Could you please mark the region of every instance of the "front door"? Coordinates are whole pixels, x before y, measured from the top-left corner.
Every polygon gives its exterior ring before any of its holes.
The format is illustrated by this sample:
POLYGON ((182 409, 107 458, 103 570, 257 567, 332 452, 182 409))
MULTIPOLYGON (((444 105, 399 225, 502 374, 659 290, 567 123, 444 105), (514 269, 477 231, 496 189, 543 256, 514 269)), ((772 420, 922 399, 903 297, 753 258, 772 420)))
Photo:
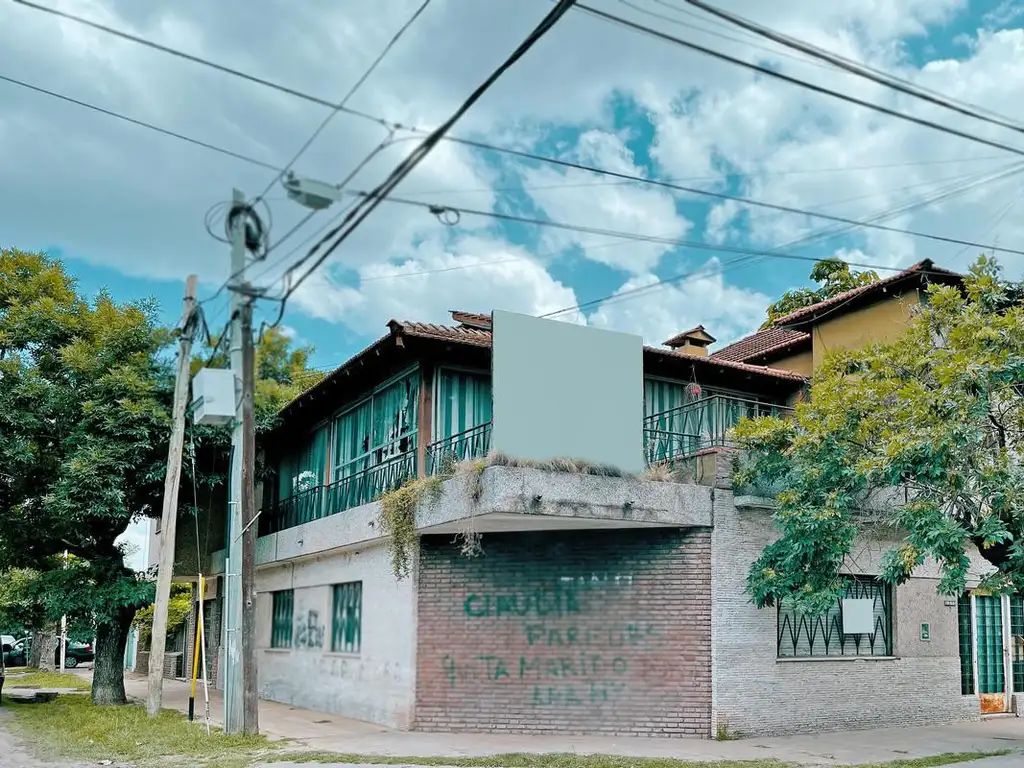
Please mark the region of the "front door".
POLYGON ((1007 666, 1007 658, 1004 640, 1004 622, 1003 599, 997 596, 979 596, 974 596, 974 606, 976 633, 976 651, 978 679, 977 684, 981 713, 988 714, 1003 713, 1009 711, 1008 691, 1006 670, 1007 666))

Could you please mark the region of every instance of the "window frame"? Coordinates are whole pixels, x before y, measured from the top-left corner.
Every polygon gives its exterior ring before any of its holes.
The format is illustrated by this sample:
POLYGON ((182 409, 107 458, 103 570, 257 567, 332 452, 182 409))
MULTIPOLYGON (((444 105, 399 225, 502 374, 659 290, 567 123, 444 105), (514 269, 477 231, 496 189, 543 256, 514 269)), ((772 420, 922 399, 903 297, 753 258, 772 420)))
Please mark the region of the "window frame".
POLYGON ((848 583, 844 594, 828 612, 819 616, 809 617, 792 608, 777 604, 776 619, 777 661, 814 661, 856 659, 885 659, 894 657, 894 607, 895 590, 892 585, 884 582, 876 576, 861 574, 842 574, 848 583), (876 605, 875 631, 869 635, 865 633, 853 635, 842 634, 842 598, 861 598, 870 585, 870 595, 876 602, 881 600, 882 616, 878 617, 876 605), (805 636, 809 651, 797 650, 805 636), (881 653, 876 651, 880 631, 881 653), (782 653, 788 646, 790 653, 782 653), (880 617, 883 625, 877 626, 880 617), (839 652, 829 652, 836 647, 839 652))
POLYGON ((361 580, 332 584, 331 639, 331 653, 350 655, 359 655, 361 651, 363 609, 363 584, 361 580), (355 627, 352 631, 353 639, 349 636, 348 629, 353 622, 355 627), (354 619, 348 612, 352 610, 355 614, 354 619))
POLYGON ((276 650, 288 650, 293 647, 294 639, 293 621, 294 617, 294 589, 284 589, 271 592, 271 619, 269 647, 276 650), (287 622, 283 621, 287 610, 287 622))

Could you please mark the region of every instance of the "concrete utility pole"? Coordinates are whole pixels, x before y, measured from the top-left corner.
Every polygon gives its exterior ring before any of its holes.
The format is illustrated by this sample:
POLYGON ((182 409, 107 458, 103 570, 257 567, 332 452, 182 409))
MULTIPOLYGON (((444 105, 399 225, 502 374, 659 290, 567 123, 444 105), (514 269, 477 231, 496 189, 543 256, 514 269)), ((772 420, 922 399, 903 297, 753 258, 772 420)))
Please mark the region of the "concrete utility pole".
MULTIPOLYGON (((225 661, 224 728, 226 733, 237 733, 243 730, 243 689, 244 679, 241 642, 242 612, 241 556, 242 512, 242 468, 243 418, 239 388, 243 378, 243 367, 241 315, 243 303, 248 299, 238 290, 245 281, 246 262, 245 215, 240 211, 235 216, 231 232, 231 280, 229 286, 231 293, 230 307, 231 311, 230 366, 235 375, 236 395, 236 414, 232 435, 232 440, 227 537, 228 554, 225 572, 225 630, 226 638, 225 661)), ((241 191, 234 189, 231 210, 236 211, 245 204, 245 196, 241 191)))
POLYGON ((191 351, 195 325, 193 313, 195 306, 197 278, 194 274, 187 277, 181 325, 181 336, 172 413, 172 424, 163 498, 159 564, 151 641, 147 710, 150 717, 154 717, 161 711, 164 657, 167 627, 167 614, 174 563, 178 496, 185 422, 190 380, 191 351))
POLYGON ((252 296, 246 296, 241 311, 242 359, 242 424, 243 438, 241 456, 242 485, 241 490, 243 528, 241 552, 241 590, 244 603, 242 614, 242 660, 244 695, 243 731, 249 734, 258 734, 258 679, 256 649, 256 596, 255 573, 256 528, 255 513, 255 432, 254 413, 255 355, 252 324, 253 306, 252 296))

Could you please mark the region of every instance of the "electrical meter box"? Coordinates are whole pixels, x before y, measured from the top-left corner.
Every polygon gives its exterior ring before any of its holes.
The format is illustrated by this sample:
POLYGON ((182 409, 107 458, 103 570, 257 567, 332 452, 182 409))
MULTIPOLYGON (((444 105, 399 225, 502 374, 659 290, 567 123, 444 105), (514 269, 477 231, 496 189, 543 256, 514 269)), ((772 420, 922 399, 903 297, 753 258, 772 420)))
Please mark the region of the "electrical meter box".
POLYGON ((231 423, 235 419, 236 409, 235 377, 232 370, 204 368, 197 373, 192 382, 193 400, 192 405, 194 423, 198 425, 222 425, 231 423))

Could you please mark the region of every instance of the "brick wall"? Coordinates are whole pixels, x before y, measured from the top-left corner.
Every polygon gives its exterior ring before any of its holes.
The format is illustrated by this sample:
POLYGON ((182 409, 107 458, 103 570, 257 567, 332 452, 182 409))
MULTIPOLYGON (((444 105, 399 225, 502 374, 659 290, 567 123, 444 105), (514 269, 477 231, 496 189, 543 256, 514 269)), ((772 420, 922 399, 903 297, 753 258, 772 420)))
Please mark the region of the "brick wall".
POLYGON ((447 537, 423 537, 419 577, 416 710, 415 727, 422 730, 682 736, 710 734, 711 675, 710 662, 710 530, 647 530, 548 532, 483 535, 483 556, 467 559, 447 537))
MULTIPOLYGON (((938 572, 933 562, 917 570, 912 580, 894 590, 893 609, 894 656, 886 658, 778 660, 778 625, 776 609, 756 609, 745 592, 745 580, 750 567, 766 545, 778 537, 769 511, 735 508, 733 493, 720 489, 715 494, 713 545, 713 663, 714 679, 713 728, 744 736, 924 725, 979 717, 977 699, 961 696, 956 603, 949 604, 936 591, 938 572), (920 639, 920 624, 930 624, 930 639, 920 639)), ((858 537, 844 571, 872 576, 880 573, 882 556, 896 541, 870 537, 858 537)), ((975 551, 973 571, 982 565, 975 551)))

